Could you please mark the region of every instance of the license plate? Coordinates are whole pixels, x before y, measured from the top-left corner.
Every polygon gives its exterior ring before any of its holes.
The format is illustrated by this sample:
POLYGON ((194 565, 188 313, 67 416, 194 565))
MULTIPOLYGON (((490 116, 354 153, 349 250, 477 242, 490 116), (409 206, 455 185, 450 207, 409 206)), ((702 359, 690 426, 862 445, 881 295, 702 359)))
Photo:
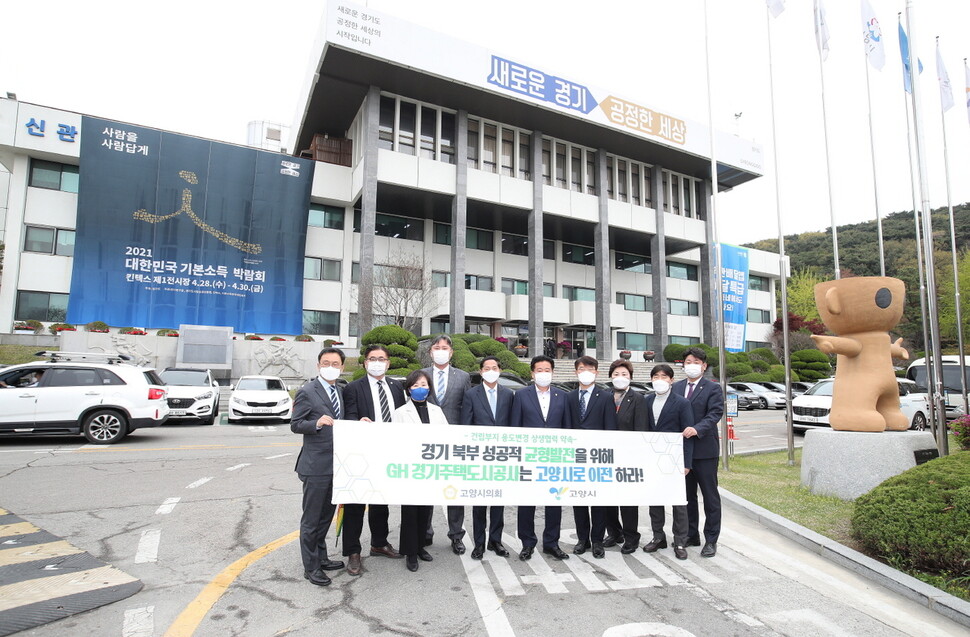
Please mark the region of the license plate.
POLYGON ((267 407, 259 407, 253 409, 253 413, 258 414, 266 414, 271 413, 272 409, 267 407))
POLYGON ((179 409, 173 409, 169 411, 171 417, 172 416, 182 416, 187 414, 187 410, 179 409))
POLYGON ((818 422, 818 418, 813 416, 800 416, 799 419, 800 420, 804 422, 814 423, 818 422))

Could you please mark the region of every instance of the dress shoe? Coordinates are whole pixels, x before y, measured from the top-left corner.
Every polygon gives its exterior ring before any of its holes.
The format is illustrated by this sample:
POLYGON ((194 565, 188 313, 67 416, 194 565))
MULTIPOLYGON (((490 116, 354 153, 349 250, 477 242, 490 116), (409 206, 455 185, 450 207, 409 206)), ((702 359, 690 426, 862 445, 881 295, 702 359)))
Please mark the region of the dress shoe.
POLYGON ((605 549, 603 543, 594 542, 592 545, 592 554, 594 558, 601 559, 605 557, 605 549))
POLYGON ((643 551, 649 553, 655 552, 659 549, 667 548, 668 544, 665 538, 655 538, 645 545, 643 547, 643 551))
POLYGON ((463 541, 459 538, 452 538, 452 548, 453 552, 457 555, 461 555, 465 553, 466 549, 463 541))
POLYGON ((700 553, 701 557, 714 557, 717 551, 717 547, 716 543, 712 542, 706 542, 703 547, 700 553))
POLYGON ((320 586, 325 586, 330 585, 332 581, 320 568, 313 571, 304 571, 304 577, 313 584, 320 586))
POLYGON ((564 552, 558 545, 551 547, 543 547, 543 553, 554 557, 560 560, 564 560, 569 558, 569 555, 564 552))
POLYGON ((686 549, 687 548, 681 545, 675 545, 673 548, 674 554, 677 559, 684 560, 688 559, 688 554, 686 549))
POLYGON ((485 545, 481 544, 476 544, 473 550, 470 555, 472 559, 479 560, 483 559, 485 549, 485 545))
POLYGON ((604 548, 610 548, 615 546, 621 543, 621 538, 613 536, 608 536, 603 543, 604 548))
POLYGON ((573 549, 573 554, 580 555, 586 552, 591 546, 590 542, 586 541, 580 541, 576 543, 573 549))
POLYGON ((357 576, 361 574, 362 570, 361 557, 359 553, 356 553, 349 556, 348 558, 347 573, 352 576, 357 576))
POLYGON ((519 559, 523 561, 531 559, 534 551, 535 547, 525 547, 520 551, 519 555, 519 559))
POLYGON ((383 556, 394 559, 398 559, 404 557, 393 549, 394 548, 389 544, 381 547, 370 546, 370 554, 373 556, 383 556))
POLYGON ((630 554, 636 551, 638 547, 638 542, 626 542, 622 545, 621 550, 621 554, 630 554))
POLYGON ((687 541, 686 546, 701 546, 701 542, 700 542, 699 538, 689 538, 687 541))
POLYGON ((335 560, 325 559, 320 562, 320 568, 325 571, 331 571, 343 569, 345 565, 343 561, 335 560))
POLYGON ((423 561, 428 562, 434 561, 430 553, 423 549, 420 549, 418 553, 418 558, 423 561))
POLYGON ((409 571, 414 572, 418 571, 419 565, 418 560, 416 555, 406 555, 406 565, 409 571))
POLYGON ((502 557, 509 557, 509 552, 504 546, 501 542, 489 542, 487 546, 487 550, 492 550, 497 556, 502 557))

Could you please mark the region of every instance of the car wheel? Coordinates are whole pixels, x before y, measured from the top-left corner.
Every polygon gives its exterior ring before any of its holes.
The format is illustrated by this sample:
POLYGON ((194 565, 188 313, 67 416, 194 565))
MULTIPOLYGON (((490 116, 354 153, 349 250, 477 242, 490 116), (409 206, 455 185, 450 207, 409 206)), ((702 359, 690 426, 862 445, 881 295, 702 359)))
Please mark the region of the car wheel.
POLYGON ((217 417, 217 414, 212 414, 210 417, 201 419, 201 424, 207 426, 215 425, 214 424, 217 417))
POLYGON ((759 408, 762 409, 766 409, 768 408, 768 404, 767 400, 763 397, 759 397, 759 408))
POLYGON ((911 426, 911 430, 922 431, 926 430, 927 421, 926 416, 921 412, 917 412, 914 417, 911 426))
POLYGON ((127 433, 127 423, 125 418, 116 411, 106 410, 97 410, 87 416, 82 426, 82 433, 89 443, 96 444, 113 444, 122 439, 127 433))

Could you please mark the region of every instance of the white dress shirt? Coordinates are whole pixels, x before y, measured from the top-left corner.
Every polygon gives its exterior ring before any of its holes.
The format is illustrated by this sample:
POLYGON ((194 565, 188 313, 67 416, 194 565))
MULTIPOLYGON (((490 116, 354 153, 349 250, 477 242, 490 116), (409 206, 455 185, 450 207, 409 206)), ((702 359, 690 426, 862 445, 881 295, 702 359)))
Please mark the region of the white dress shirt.
POLYGON ((551 388, 549 388, 544 391, 540 390, 537 386, 536 390, 542 414, 544 420, 546 420, 548 416, 551 400, 551 388))

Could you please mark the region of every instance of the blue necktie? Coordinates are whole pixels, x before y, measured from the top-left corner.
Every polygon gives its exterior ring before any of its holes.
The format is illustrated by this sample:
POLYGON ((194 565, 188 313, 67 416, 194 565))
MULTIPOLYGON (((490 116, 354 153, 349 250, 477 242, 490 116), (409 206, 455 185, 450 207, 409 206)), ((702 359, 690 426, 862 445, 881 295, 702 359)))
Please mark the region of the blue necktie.
POLYGON ((445 390, 445 370, 438 370, 438 379, 436 391, 436 396, 438 404, 444 402, 445 390))

